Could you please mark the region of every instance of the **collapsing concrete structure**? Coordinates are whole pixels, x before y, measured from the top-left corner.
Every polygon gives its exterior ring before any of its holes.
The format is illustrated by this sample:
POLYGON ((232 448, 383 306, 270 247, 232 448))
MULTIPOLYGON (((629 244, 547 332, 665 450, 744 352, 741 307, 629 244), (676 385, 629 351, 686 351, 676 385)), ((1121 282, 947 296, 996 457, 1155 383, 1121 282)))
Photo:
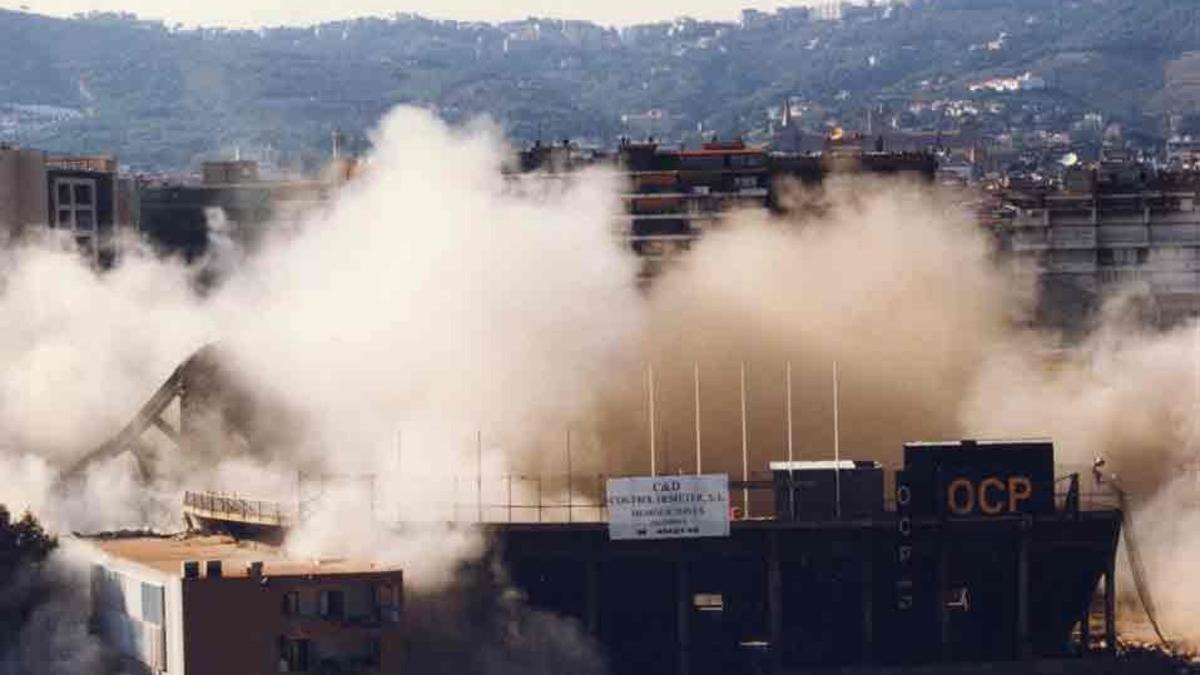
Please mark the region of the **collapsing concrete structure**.
POLYGON ((211 456, 224 452, 236 438, 236 445, 261 453, 269 453, 275 448, 294 444, 303 431, 281 404, 253 391, 238 375, 233 364, 217 345, 209 345, 197 351, 173 371, 126 425, 111 438, 85 453, 62 473, 62 482, 68 483, 81 477, 90 465, 130 452, 136 458, 144 476, 149 477, 155 473, 156 453, 154 445, 146 442, 143 437, 151 429, 157 430, 178 450, 193 456, 211 456), (177 406, 177 426, 167 419, 171 406, 177 406))
MULTIPOLYGON (((1115 553, 1123 519, 1115 494, 1081 494, 1079 475, 1063 477, 1064 492, 1055 494, 1053 447, 1047 442, 972 442, 906 445, 904 469, 895 475, 894 499, 884 499, 884 469, 870 462, 775 463, 770 480, 729 481, 729 494, 745 494, 757 517, 733 513, 725 537, 615 538, 610 511, 601 504, 569 504, 566 517, 512 516, 527 507, 528 495, 518 504, 463 504, 454 511, 485 530, 495 555, 534 608, 575 618, 602 646, 611 671, 618 674, 784 672, 801 668, 991 662, 1076 657, 1093 649, 1089 619, 1095 589, 1103 579, 1105 646, 1115 646, 1115 553)), ((285 505, 189 492, 184 509, 201 528, 276 538, 297 513, 285 505)), ((546 513, 565 508, 537 495, 546 513)), ((379 526, 405 529, 405 522, 379 526)))
POLYGON ((905 469, 897 475, 894 506, 885 509, 884 495, 862 487, 882 484, 882 469, 849 466, 845 491, 835 487, 843 470, 836 467, 809 472, 777 471, 771 482, 730 482, 731 491, 746 489, 774 492, 776 504, 813 504, 813 497, 837 495, 833 508, 777 509, 768 517, 735 519, 725 538, 612 541, 605 524, 492 524, 489 528, 513 576, 535 606, 573 615, 588 625, 606 649, 614 673, 672 672, 681 673, 783 672, 803 667, 996 661, 1071 656, 1089 650, 1087 619, 1094 588, 1105 579, 1108 645, 1114 645, 1114 561, 1122 514, 1113 504, 1081 504, 1077 479, 1063 496, 1054 495, 1052 447, 1047 443, 963 443, 906 447, 905 469))
MULTIPOLYGON (((903 468, 890 481, 874 462, 774 463, 767 479, 728 480, 724 505, 737 504, 728 495, 741 495, 740 508, 718 510, 726 525, 716 536, 642 537, 631 540, 615 536, 609 502, 558 504, 537 493, 536 510, 526 501, 514 503, 510 478, 507 503, 485 503, 482 470, 465 483, 477 485, 474 504, 454 505, 453 516, 481 527, 512 580, 533 607, 578 619, 602 646, 614 674, 782 672, 802 667, 1007 661, 1078 656, 1093 648, 1089 615, 1095 590, 1103 579, 1106 647, 1115 646, 1115 554, 1124 519, 1118 493, 1084 494, 1079 474, 1055 478, 1054 447, 1046 441, 964 442, 906 445, 903 468), (566 518, 542 518, 548 510, 565 510, 566 518)), ((127 428, 76 466, 77 474, 91 461, 138 449, 138 437, 152 426, 170 399, 183 394, 187 419, 221 419, 253 437, 253 417, 228 417, 222 412, 236 397, 211 349, 183 364, 127 428)), ((187 493, 184 512, 196 528, 273 542, 304 515, 298 494, 297 507, 206 493, 187 493)), ((410 522, 376 523, 403 532, 410 522)), ((238 598, 230 594, 226 611, 237 611, 238 598)), ((487 574, 488 566, 470 566, 475 574, 487 574)), ((1093 477, 1095 491, 1111 489, 1093 477)), ((381 485, 380 492, 403 487, 381 485)))

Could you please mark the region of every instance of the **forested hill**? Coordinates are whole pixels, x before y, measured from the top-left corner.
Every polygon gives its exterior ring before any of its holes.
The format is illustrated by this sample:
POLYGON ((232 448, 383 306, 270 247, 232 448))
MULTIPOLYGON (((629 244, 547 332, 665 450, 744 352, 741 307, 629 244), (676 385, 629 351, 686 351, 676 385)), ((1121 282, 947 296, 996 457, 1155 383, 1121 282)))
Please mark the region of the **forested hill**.
MULTIPOLYGON (((0 139, 54 150, 112 152, 137 169, 183 168, 216 153, 273 151, 292 159, 326 146, 333 127, 345 129, 352 146, 365 144, 363 133, 388 107, 404 102, 433 106, 452 121, 489 113, 517 140, 569 137, 606 143, 622 134, 637 134, 641 119, 669 138, 701 128, 728 135, 767 129, 769 110, 789 97, 802 102, 810 121, 860 122, 868 108, 895 121, 915 101, 974 100, 994 94, 970 90, 971 83, 1032 73, 1046 86, 1019 93, 1053 116, 1097 112, 1145 135, 1162 134, 1166 112, 1195 112, 1200 102, 1200 60, 1187 54, 1200 49, 1200 3, 1195 0, 916 0, 850 9, 835 21, 797 11, 748 16, 738 24, 681 20, 616 30, 584 22, 536 20, 499 24, 435 21, 409 15, 259 31, 184 29, 121 15, 93 15, 69 20, 0 11, 0 139)), ((1037 126, 1039 113, 1012 122, 1037 126)))

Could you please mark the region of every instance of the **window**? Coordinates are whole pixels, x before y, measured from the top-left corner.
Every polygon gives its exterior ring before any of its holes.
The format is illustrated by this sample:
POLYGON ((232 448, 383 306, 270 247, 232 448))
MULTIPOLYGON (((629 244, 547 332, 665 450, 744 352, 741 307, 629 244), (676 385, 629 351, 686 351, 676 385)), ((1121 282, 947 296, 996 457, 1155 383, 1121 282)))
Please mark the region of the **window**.
POLYGON ((765 165, 765 156, 760 154, 748 154, 744 155, 734 155, 730 156, 730 164, 732 168, 753 168, 760 167, 765 165))
POLYGON ((1132 266, 1144 264, 1148 261, 1148 249, 1119 249, 1103 248, 1098 250, 1098 260, 1101 265, 1110 266, 1132 266))
POLYGON ((279 648, 279 661, 278 666, 279 672, 307 672, 309 668, 310 640, 306 639, 292 639, 281 636, 278 640, 279 648))
POLYGON ((376 667, 381 664, 382 654, 381 640, 377 637, 370 637, 367 642, 366 659, 366 665, 376 667))
POLYGON ((377 609, 381 620, 386 623, 398 623, 400 619, 400 598, 396 587, 390 584, 381 584, 376 586, 375 591, 376 596, 375 599, 377 609))
POLYGON ((300 600, 298 591, 291 591, 285 593, 282 597, 282 611, 284 615, 293 616, 300 614, 300 600))
POLYGON ((71 231, 75 236, 77 242, 83 247, 92 247, 95 253, 97 226, 96 180, 87 178, 54 178, 54 209, 55 221, 51 224, 56 228, 71 231))
POLYGON ((344 601, 344 592, 340 590, 326 590, 320 592, 320 615, 325 618, 330 619, 342 619, 344 615, 345 602, 344 601))
POLYGON ((720 170, 725 168, 726 160, 725 156, 717 154, 711 155, 685 155, 680 158, 680 170, 720 170))
POLYGON ((722 612, 724 608, 723 596, 718 593, 697 593, 693 595, 693 605, 697 611, 706 612, 722 612))
POLYGON ((142 582, 141 587, 141 618, 145 621, 159 626, 163 625, 164 617, 164 589, 160 586, 142 582))

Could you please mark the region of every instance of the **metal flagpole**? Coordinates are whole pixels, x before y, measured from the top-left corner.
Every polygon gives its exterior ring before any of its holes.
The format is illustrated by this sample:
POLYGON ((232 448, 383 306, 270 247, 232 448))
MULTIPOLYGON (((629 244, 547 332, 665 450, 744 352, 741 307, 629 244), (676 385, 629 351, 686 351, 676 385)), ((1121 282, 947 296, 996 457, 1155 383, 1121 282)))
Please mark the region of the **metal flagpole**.
POLYGON ((839 519, 841 515, 840 500, 840 434, 839 411, 839 390, 838 363, 834 360, 833 369, 833 412, 834 434, 835 474, 835 517, 839 519))
POLYGON ((650 469, 652 478, 657 475, 656 466, 656 448, 655 393, 653 368, 652 364, 647 364, 648 393, 648 407, 649 427, 650 469))
POLYGON ((702 472, 701 440, 700 399, 700 384, 698 362, 694 362, 694 388, 695 410, 695 432, 696 454, 696 474, 701 476, 702 472))
MULTIPOLYGON (((400 494, 403 495, 407 492, 402 485, 404 480, 402 463, 403 453, 403 445, 402 430, 398 429, 396 436, 396 481, 401 484, 400 494)), ((404 507, 400 506, 400 501, 397 501, 397 512, 395 515, 399 520, 400 510, 404 507)), ((402 495, 399 499, 403 499, 402 495)))
POLYGON ((573 502, 572 479, 571 434, 570 427, 566 432, 567 488, 568 496, 567 494, 568 503, 567 507, 568 523, 573 522, 573 502))
POLYGON ((794 456, 794 449, 792 389, 792 364, 790 360, 786 363, 786 395, 787 417, 787 449, 789 496, 790 517, 795 518, 795 494, 793 468, 794 456))
POLYGON ((742 360, 740 368, 741 417, 742 443, 743 517, 748 518, 750 514, 748 501, 749 497, 748 478, 748 449, 746 395, 746 381, 745 364, 742 360))

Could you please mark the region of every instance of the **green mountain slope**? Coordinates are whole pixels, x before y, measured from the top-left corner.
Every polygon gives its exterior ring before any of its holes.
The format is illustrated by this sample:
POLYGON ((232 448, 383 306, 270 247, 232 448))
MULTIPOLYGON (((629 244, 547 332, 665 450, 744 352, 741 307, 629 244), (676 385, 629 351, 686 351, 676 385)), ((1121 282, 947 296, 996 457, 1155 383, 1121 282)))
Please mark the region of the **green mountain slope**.
POLYGON ((622 134, 642 131, 622 123, 622 117, 656 109, 665 111, 660 132, 673 137, 702 127, 728 136, 768 127, 767 110, 791 96, 846 124, 862 123, 867 107, 896 117, 910 102, 980 98, 967 89, 972 82, 1032 72, 1047 82, 1046 90, 1022 96, 1061 118, 1093 111, 1150 135, 1161 133, 1165 113, 1182 102, 1164 94, 1168 65, 1200 46, 1200 4, 1194 0, 913 0, 906 4, 855 9, 836 22, 779 14, 743 24, 684 20, 614 30, 583 22, 535 20, 495 25, 430 20, 408 16, 256 31, 183 30, 126 16, 99 15, 67 20, 0 11, 0 39, 6 58, 0 62, 0 138, 54 150, 113 152, 138 169, 186 168, 201 158, 242 148, 298 161, 321 153, 334 127, 345 129, 353 148, 366 146, 365 132, 382 113, 397 103, 427 104, 454 121, 489 114, 517 140, 569 137, 607 143, 622 134), (76 112, 51 120, 39 105, 76 112))

